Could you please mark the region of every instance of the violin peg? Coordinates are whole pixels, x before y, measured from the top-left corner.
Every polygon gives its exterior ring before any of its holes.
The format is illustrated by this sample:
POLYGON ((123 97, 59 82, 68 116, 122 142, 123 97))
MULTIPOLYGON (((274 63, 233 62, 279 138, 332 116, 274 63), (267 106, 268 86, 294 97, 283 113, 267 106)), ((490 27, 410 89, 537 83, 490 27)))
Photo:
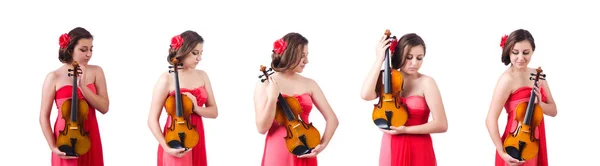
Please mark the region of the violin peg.
POLYGON ((173 66, 169 66, 169 69, 173 68, 173 66))
POLYGON ((261 81, 263 84, 265 80, 266 82, 266 79, 261 79, 261 81))
POLYGON ((530 80, 534 80, 534 78, 532 77, 529 78, 530 80))
POLYGON ((73 74, 69 73, 68 74, 69 77, 73 76, 73 74))
POLYGON ((169 70, 169 73, 173 73, 174 71, 173 70, 169 70))
POLYGON ((69 72, 72 72, 74 70, 72 69, 68 69, 69 72))
POLYGON ((537 74, 533 73, 530 73, 531 76, 535 76, 537 74))

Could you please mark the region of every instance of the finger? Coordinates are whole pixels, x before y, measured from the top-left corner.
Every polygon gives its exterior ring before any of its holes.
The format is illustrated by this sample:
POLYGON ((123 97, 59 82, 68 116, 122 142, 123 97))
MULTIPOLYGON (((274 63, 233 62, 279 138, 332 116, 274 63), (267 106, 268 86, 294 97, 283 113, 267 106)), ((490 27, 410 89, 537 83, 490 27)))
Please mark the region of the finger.
POLYGON ((380 43, 384 41, 384 39, 385 41, 387 37, 384 33, 384 36, 383 34, 380 40, 380 43))

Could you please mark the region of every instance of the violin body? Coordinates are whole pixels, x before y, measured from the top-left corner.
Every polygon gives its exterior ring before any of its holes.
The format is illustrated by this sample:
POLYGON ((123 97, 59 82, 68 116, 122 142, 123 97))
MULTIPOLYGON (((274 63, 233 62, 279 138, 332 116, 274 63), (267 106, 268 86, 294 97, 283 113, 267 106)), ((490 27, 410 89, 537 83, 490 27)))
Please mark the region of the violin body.
POLYGON ((276 113, 275 118, 278 123, 286 128, 287 134, 284 138, 286 143, 287 148, 290 153, 298 155, 307 154, 318 145, 320 144, 320 133, 311 123, 307 124, 302 121, 296 120, 300 118, 299 116, 302 112, 301 106, 298 100, 293 97, 285 97, 285 102, 287 102, 293 113, 293 114, 297 119, 289 121, 286 117, 285 113, 282 107, 276 107, 276 113))
POLYGON ((56 140, 56 145, 60 151, 65 152, 67 156, 79 156, 84 154, 88 152, 91 146, 91 142, 89 136, 89 132, 85 130, 84 126, 84 122, 87 118, 89 107, 88 103, 84 100, 79 100, 77 94, 77 83, 78 65, 76 61, 73 64, 74 69, 69 69, 69 71, 73 71, 73 74, 69 73, 69 76, 73 76, 72 94, 72 98, 67 100, 62 103, 61 108, 61 112, 62 118, 65 122, 64 128, 60 131, 57 139, 56 140))
MULTIPOLYGON (((389 51, 394 48, 389 47, 391 48, 386 51, 386 65, 384 71, 379 75, 378 83, 381 83, 382 76, 384 80, 382 84, 378 85, 378 87, 383 86, 378 93, 380 95, 378 104, 375 104, 372 114, 372 119, 376 126, 382 129, 390 130, 391 126, 398 127, 404 125, 408 119, 408 113, 405 106, 403 104, 398 98, 402 92, 404 80, 402 75, 400 71, 395 70, 391 69, 390 64, 390 58, 389 51)), ((389 36, 389 30, 387 30, 385 34, 389 36)), ((393 37, 394 41, 395 41, 395 37, 393 37)))
MULTIPOLYGON (((528 102, 523 102, 518 105, 515 110, 515 119, 518 123, 516 130, 511 132, 505 139, 503 143, 504 151, 512 157, 521 161, 529 160, 537 156, 539 149, 539 140, 535 136, 535 130, 540 124, 543 118, 543 111, 540 105, 534 103, 536 96, 533 89, 532 89, 530 98, 528 102)), ((531 75, 536 77, 535 79, 531 78, 529 79, 535 80, 534 86, 536 86, 538 79, 545 79, 539 77, 545 77, 545 74, 540 74, 542 70, 539 67, 537 70, 537 75, 533 74, 531 75)))
POLYGON ((178 71, 183 64, 178 62, 178 61, 175 57, 172 62, 174 65, 168 67, 173 69, 168 72, 174 73, 175 90, 175 94, 167 98, 164 106, 171 119, 171 123, 165 132, 165 141, 169 147, 177 149, 184 148, 187 150, 196 146, 199 140, 199 135, 197 131, 196 127, 191 121, 191 115, 193 114, 194 104, 192 100, 187 96, 182 94, 180 90, 179 83, 178 71))
POLYGON ((539 140, 535 138, 535 128, 540 124, 543 117, 543 111, 539 105, 535 105, 533 113, 532 124, 528 125, 523 123, 524 121, 528 103, 524 102, 519 104, 516 108, 515 112, 516 114, 515 118, 518 122, 518 125, 515 131, 510 133, 506 138, 504 142, 505 151, 509 152, 514 151, 519 151, 522 160, 528 160, 534 158, 538 154, 539 150, 539 140), (519 147, 518 149, 508 148, 506 147, 519 147))
POLYGON ((175 96, 169 96, 165 103, 165 108, 167 112, 171 118, 171 123, 166 132, 165 133, 165 140, 170 147, 174 148, 195 147, 199 140, 199 135, 197 131, 195 126, 190 122, 190 117, 193 113, 193 103, 190 98, 185 95, 182 95, 183 116, 179 117, 177 116, 176 101, 175 96), (184 135, 181 138, 180 135, 184 135))

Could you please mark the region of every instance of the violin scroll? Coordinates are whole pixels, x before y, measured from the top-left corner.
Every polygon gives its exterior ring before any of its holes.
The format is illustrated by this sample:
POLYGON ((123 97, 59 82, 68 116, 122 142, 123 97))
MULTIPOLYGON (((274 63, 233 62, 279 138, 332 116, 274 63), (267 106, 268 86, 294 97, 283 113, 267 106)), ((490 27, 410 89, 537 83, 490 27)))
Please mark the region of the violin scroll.
POLYGON ((267 70, 266 71, 266 66, 262 65, 260 66, 260 70, 263 74, 258 76, 259 80, 260 78, 262 83, 263 82, 267 80, 270 75, 274 74, 274 72, 272 68, 270 68, 267 70), (263 78, 264 77, 266 78, 263 78))

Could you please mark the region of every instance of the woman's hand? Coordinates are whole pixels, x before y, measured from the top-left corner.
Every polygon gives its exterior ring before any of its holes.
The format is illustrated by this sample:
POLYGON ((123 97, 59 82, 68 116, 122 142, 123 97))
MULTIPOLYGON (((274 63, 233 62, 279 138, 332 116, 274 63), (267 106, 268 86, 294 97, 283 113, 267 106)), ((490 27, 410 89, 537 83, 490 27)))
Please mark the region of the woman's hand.
POLYGON ((166 153, 168 153, 168 154, 176 157, 179 158, 183 157, 184 155, 192 151, 192 149, 183 148, 177 149, 172 148, 168 147, 169 148, 163 148, 166 153))
POLYGON ((86 75, 87 71, 86 72, 86 67, 85 67, 81 65, 79 66, 80 70, 81 71, 75 71, 75 73, 80 73, 82 74, 77 74, 78 88, 82 88, 86 86, 88 83, 86 79, 84 78, 88 75, 86 75))
POLYGON ((390 39, 385 39, 388 37, 385 35, 384 34, 377 45, 376 50, 376 54, 377 62, 383 62, 385 59, 385 53, 388 48, 389 50, 390 44, 390 39))
POLYGON ((269 77, 267 91, 268 99, 270 100, 275 99, 275 101, 278 97, 280 92, 279 90, 279 87, 277 83, 273 77, 269 77))
POLYGON ((543 87, 543 84, 541 80, 539 82, 538 80, 537 86, 534 86, 533 88, 534 92, 536 95, 535 104, 538 104, 544 102, 540 99, 542 98, 541 92, 539 87, 543 87))
POLYGON ((65 152, 60 151, 59 149, 55 147, 56 148, 53 148, 51 149, 53 153, 59 156, 60 158, 65 159, 76 159, 79 157, 73 156, 67 156, 65 152))
POLYGON ((385 133, 387 133, 393 135, 401 134, 406 133, 406 128, 405 126, 401 126, 397 127, 391 126, 390 128, 392 129, 388 130, 382 129, 379 129, 385 133))
POLYGON ((298 158, 313 158, 317 156, 325 147, 320 144, 316 146, 311 152, 311 153, 303 155, 298 156, 298 158))
POLYGON ((191 99, 191 100, 193 104, 195 110, 197 108, 195 107, 200 107, 197 102, 197 98, 192 94, 189 92, 183 92, 182 94, 186 95, 187 97, 191 99))
POLYGON ((524 161, 520 161, 511 157, 510 155, 504 152, 500 154, 499 154, 502 159, 508 164, 511 166, 516 166, 521 165, 525 162, 524 161))

